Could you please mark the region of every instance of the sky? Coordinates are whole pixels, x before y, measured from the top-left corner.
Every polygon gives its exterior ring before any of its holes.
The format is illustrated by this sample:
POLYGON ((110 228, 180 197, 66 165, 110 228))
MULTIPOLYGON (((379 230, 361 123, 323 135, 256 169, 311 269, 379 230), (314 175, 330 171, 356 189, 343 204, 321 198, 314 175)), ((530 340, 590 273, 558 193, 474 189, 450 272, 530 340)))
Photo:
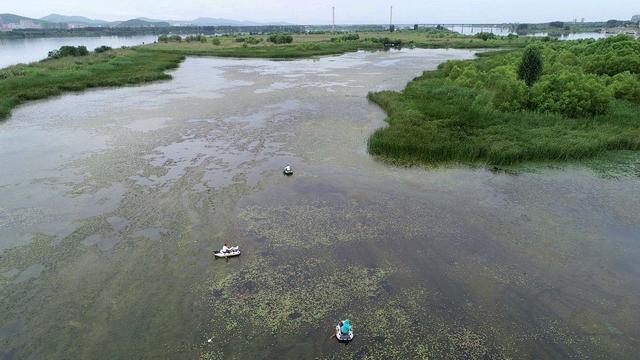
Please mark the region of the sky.
POLYGON ((331 6, 336 6, 336 24, 389 23, 389 6, 394 6, 394 24, 433 23, 482 23, 567 21, 584 18, 588 21, 615 19, 630 19, 633 14, 640 14, 640 0, 491 0, 179 0, 0 0, 0 13, 9 13, 38 18, 53 13, 68 15, 77 15, 112 21, 141 17, 176 20, 189 20, 199 17, 210 17, 263 22, 274 21, 284 21, 299 24, 331 24, 331 6))

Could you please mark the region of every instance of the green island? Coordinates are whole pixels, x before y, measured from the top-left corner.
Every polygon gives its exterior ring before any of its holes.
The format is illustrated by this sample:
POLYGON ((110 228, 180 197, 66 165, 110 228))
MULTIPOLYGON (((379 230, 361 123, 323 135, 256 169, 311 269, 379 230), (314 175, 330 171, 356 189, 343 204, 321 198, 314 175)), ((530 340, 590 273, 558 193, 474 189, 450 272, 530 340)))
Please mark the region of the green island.
POLYGON ((369 152, 384 159, 406 164, 479 163, 503 165, 529 161, 551 161, 589 158, 610 150, 638 150, 640 146, 640 124, 637 115, 640 110, 640 40, 623 35, 601 40, 558 41, 548 38, 497 36, 486 32, 467 37, 442 28, 386 32, 283 34, 241 36, 195 36, 163 35, 153 44, 114 50, 99 48, 82 56, 72 50, 68 55, 53 51, 48 59, 26 65, 16 65, 0 70, 0 119, 7 118, 13 108, 25 102, 89 88, 135 84, 171 78, 165 71, 177 67, 186 56, 211 56, 249 58, 297 58, 345 53, 360 50, 374 51, 395 47, 500 49, 492 52, 481 52, 477 59, 466 61, 450 61, 412 81, 403 92, 370 93, 369 98, 387 112, 389 126, 378 130, 368 139, 369 152), (525 46, 540 58, 540 72, 529 85, 517 74, 525 46))
POLYGON ((414 80, 401 92, 388 91, 370 94, 369 98, 387 111, 389 126, 374 132, 368 144, 370 153, 401 163, 481 163, 505 165, 528 161, 560 161, 593 157, 609 150, 640 150, 640 80, 640 41, 632 37, 622 35, 598 41, 539 42, 526 49, 537 53, 543 63, 540 75, 529 85, 517 75, 524 50, 502 51, 481 54, 477 59, 466 61, 450 61, 414 80))

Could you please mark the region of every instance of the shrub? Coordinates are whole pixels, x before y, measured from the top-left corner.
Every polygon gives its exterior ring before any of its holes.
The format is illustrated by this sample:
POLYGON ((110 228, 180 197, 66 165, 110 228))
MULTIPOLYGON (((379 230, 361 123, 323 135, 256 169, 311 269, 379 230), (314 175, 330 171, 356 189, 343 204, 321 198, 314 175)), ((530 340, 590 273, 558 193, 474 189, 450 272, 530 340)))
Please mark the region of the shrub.
POLYGON ((522 56, 521 62, 518 68, 518 79, 525 81, 526 85, 531 87, 539 78, 542 73, 543 67, 543 63, 542 52, 540 48, 536 46, 529 45, 525 50, 522 56))
POLYGON ((108 46, 104 45, 103 46, 97 47, 94 51, 97 53, 103 53, 112 50, 112 48, 108 46))
POLYGON ((475 34, 475 37, 481 39, 485 41, 496 38, 496 35, 490 32, 482 32, 475 34))
POLYGON ((607 86, 615 98, 622 99, 636 102, 640 102, 640 82, 636 76, 627 71, 627 72, 620 73, 610 78, 610 84, 607 86))
POLYGON ((221 45, 220 39, 218 37, 214 37, 212 40, 212 44, 217 46, 221 45))
POLYGON ((640 42, 632 37, 624 35, 619 35, 598 41, 589 43, 579 49, 579 53, 583 67, 586 71, 597 74, 606 74, 612 76, 627 71, 636 74, 640 74, 640 42))
POLYGON ((72 46, 62 46, 60 49, 51 51, 47 54, 49 58, 58 58, 70 56, 84 56, 89 55, 88 49, 84 46, 80 46, 76 47, 72 46))
POLYGON ((261 43, 263 40, 262 38, 248 37, 245 39, 245 43, 249 44, 253 44, 253 45, 261 43))
POLYGON ((339 37, 333 38, 331 40, 332 42, 336 42, 355 41, 360 39, 360 38, 359 34, 355 33, 351 33, 339 37))
POLYGON ((183 39, 187 42, 197 42, 206 43, 207 41, 207 40, 206 36, 202 35, 190 35, 192 36, 188 36, 183 39))
POLYGON ((555 74, 544 76, 531 90, 531 105, 535 110, 546 112, 559 113, 572 118, 597 115, 607 113, 610 102, 610 94, 604 84, 594 75, 573 71, 564 70, 555 74))
POLYGON ((287 34, 273 34, 269 36, 268 41, 273 43, 276 44, 284 44, 291 43, 293 42, 293 38, 291 35, 287 34))

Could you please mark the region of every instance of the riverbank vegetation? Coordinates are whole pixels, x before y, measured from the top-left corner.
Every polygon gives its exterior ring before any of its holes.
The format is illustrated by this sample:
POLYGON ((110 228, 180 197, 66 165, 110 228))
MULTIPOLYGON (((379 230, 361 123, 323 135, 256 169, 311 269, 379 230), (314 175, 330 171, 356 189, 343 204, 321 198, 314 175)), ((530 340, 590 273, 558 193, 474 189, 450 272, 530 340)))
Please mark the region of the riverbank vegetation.
POLYGON ((114 86, 140 83, 170 78, 166 70, 177 67, 182 60, 184 56, 166 53, 154 53, 125 49, 114 50, 88 54, 84 56, 68 56, 51 58, 33 64, 12 66, 0 70, 0 119, 6 118, 10 113, 11 109, 27 101, 55 96, 67 91, 80 91, 88 88, 114 86))
POLYGON ((288 34, 240 36, 213 36, 193 35, 185 37, 176 34, 160 36, 157 43, 125 49, 110 50, 106 47, 97 48, 92 54, 84 47, 68 47, 52 51, 50 58, 34 64, 12 66, 0 70, 0 120, 6 118, 14 107, 29 100, 40 99, 60 94, 65 91, 79 91, 87 88, 103 86, 118 86, 171 78, 163 71, 177 66, 184 56, 212 56, 266 58, 297 58, 313 56, 340 54, 360 50, 380 50, 393 46, 410 46, 432 48, 482 48, 523 46, 529 40, 522 38, 501 38, 485 41, 476 38, 463 36, 446 30, 427 31, 400 31, 392 34, 387 32, 369 32, 351 35, 330 33, 314 34, 288 34))
POLYGON ((209 41, 187 43, 170 36, 162 37, 158 43, 144 46, 139 50, 166 52, 184 55, 213 56, 251 58, 300 58, 305 57, 338 54, 360 50, 379 50, 391 47, 452 48, 509 48, 525 46, 532 39, 513 35, 504 37, 496 36, 489 39, 466 36, 444 29, 439 29, 402 30, 392 33, 379 31, 375 32, 345 33, 320 32, 311 34, 283 34, 240 36, 221 36, 211 37, 209 41))
POLYGON ((598 41, 590 40, 570 42, 537 42, 527 49, 523 58, 523 50, 496 52, 482 55, 478 59, 466 61, 450 61, 414 80, 401 92, 383 92, 370 94, 369 98, 387 111, 389 127, 376 131, 369 140, 369 149, 372 154, 400 162, 430 164, 446 162, 508 164, 529 161, 562 160, 588 158, 610 150, 640 150, 640 41, 623 35, 598 41), (539 75, 529 79, 522 75, 519 70, 532 52, 540 52, 544 64, 539 75))

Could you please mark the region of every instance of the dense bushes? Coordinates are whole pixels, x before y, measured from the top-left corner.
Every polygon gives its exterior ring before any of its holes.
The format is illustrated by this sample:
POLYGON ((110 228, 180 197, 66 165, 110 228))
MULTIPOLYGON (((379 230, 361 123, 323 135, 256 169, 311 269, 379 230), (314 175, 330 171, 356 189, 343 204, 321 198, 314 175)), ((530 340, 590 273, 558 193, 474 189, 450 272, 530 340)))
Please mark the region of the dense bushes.
POLYGON ((609 79, 608 86, 609 89, 615 98, 622 99, 635 102, 640 102, 640 82, 639 78, 628 71, 627 71, 617 74, 609 79))
POLYGON ((360 36, 356 33, 352 33, 344 35, 343 35, 339 37, 335 37, 330 40, 333 42, 337 42, 352 41, 356 41, 360 39, 360 36))
POLYGON ((450 62, 442 66, 444 74, 457 85, 477 89, 480 93, 479 98, 485 99, 497 109, 503 111, 515 111, 528 110, 561 114, 568 117, 585 117, 604 114, 608 111, 610 103, 614 98, 640 102, 640 80, 638 76, 640 67, 640 41, 624 36, 618 36, 599 41, 555 42, 534 44, 525 49, 520 60, 518 53, 505 54, 484 57, 476 61, 464 61, 450 62), (544 69, 541 63, 544 57, 544 69))
POLYGON ((530 81, 530 87, 517 75, 524 51, 507 51, 485 54, 474 60, 448 62, 416 79, 402 92, 385 92, 370 94, 370 99, 380 105, 388 114, 388 127, 376 131, 369 139, 368 149, 373 154, 409 163, 466 162, 484 162, 494 164, 510 164, 523 161, 560 160, 588 158, 610 150, 640 150, 640 78, 633 65, 639 61, 640 53, 635 50, 640 40, 621 36, 598 41, 590 40, 565 42, 556 41, 538 42, 532 47, 545 62, 537 81, 530 81), (601 57, 609 59, 610 63, 600 61, 601 57))
POLYGON ((182 42, 183 38, 179 35, 162 35, 158 37, 158 42, 168 43, 169 42, 182 42))
POLYGON ((496 35, 490 32, 481 32, 476 34, 475 33, 475 37, 481 39, 485 41, 492 39, 496 39, 496 35))
POLYGON ((542 80, 533 86, 531 90, 530 107, 536 110, 543 112, 558 113, 573 118, 590 116, 604 114, 608 111, 611 98, 611 96, 606 87, 597 76, 576 71, 563 70, 558 73, 548 75, 542 80))
POLYGON ((257 38, 249 36, 250 37, 239 37, 235 38, 235 41, 238 42, 247 44, 251 45, 255 45, 260 43, 264 40, 261 38, 257 38))
POLYGON ((60 49, 51 51, 48 54, 48 58, 58 58, 70 56, 84 56, 89 55, 89 50, 84 46, 80 46, 76 47, 72 46, 62 46, 60 49))
POLYGON ((187 42, 197 42, 206 43, 207 41, 207 37, 203 35, 191 35, 186 37, 183 39, 187 42))
POLYGON ((105 45, 95 48, 94 52, 99 53, 103 53, 112 50, 112 48, 108 46, 105 45))
POLYGON ((291 43, 293 42, 293 38, 291 35, 287 34, 273 34, 268 37, 268 41, 273 43, 276 44, 286 44, 291 43))

